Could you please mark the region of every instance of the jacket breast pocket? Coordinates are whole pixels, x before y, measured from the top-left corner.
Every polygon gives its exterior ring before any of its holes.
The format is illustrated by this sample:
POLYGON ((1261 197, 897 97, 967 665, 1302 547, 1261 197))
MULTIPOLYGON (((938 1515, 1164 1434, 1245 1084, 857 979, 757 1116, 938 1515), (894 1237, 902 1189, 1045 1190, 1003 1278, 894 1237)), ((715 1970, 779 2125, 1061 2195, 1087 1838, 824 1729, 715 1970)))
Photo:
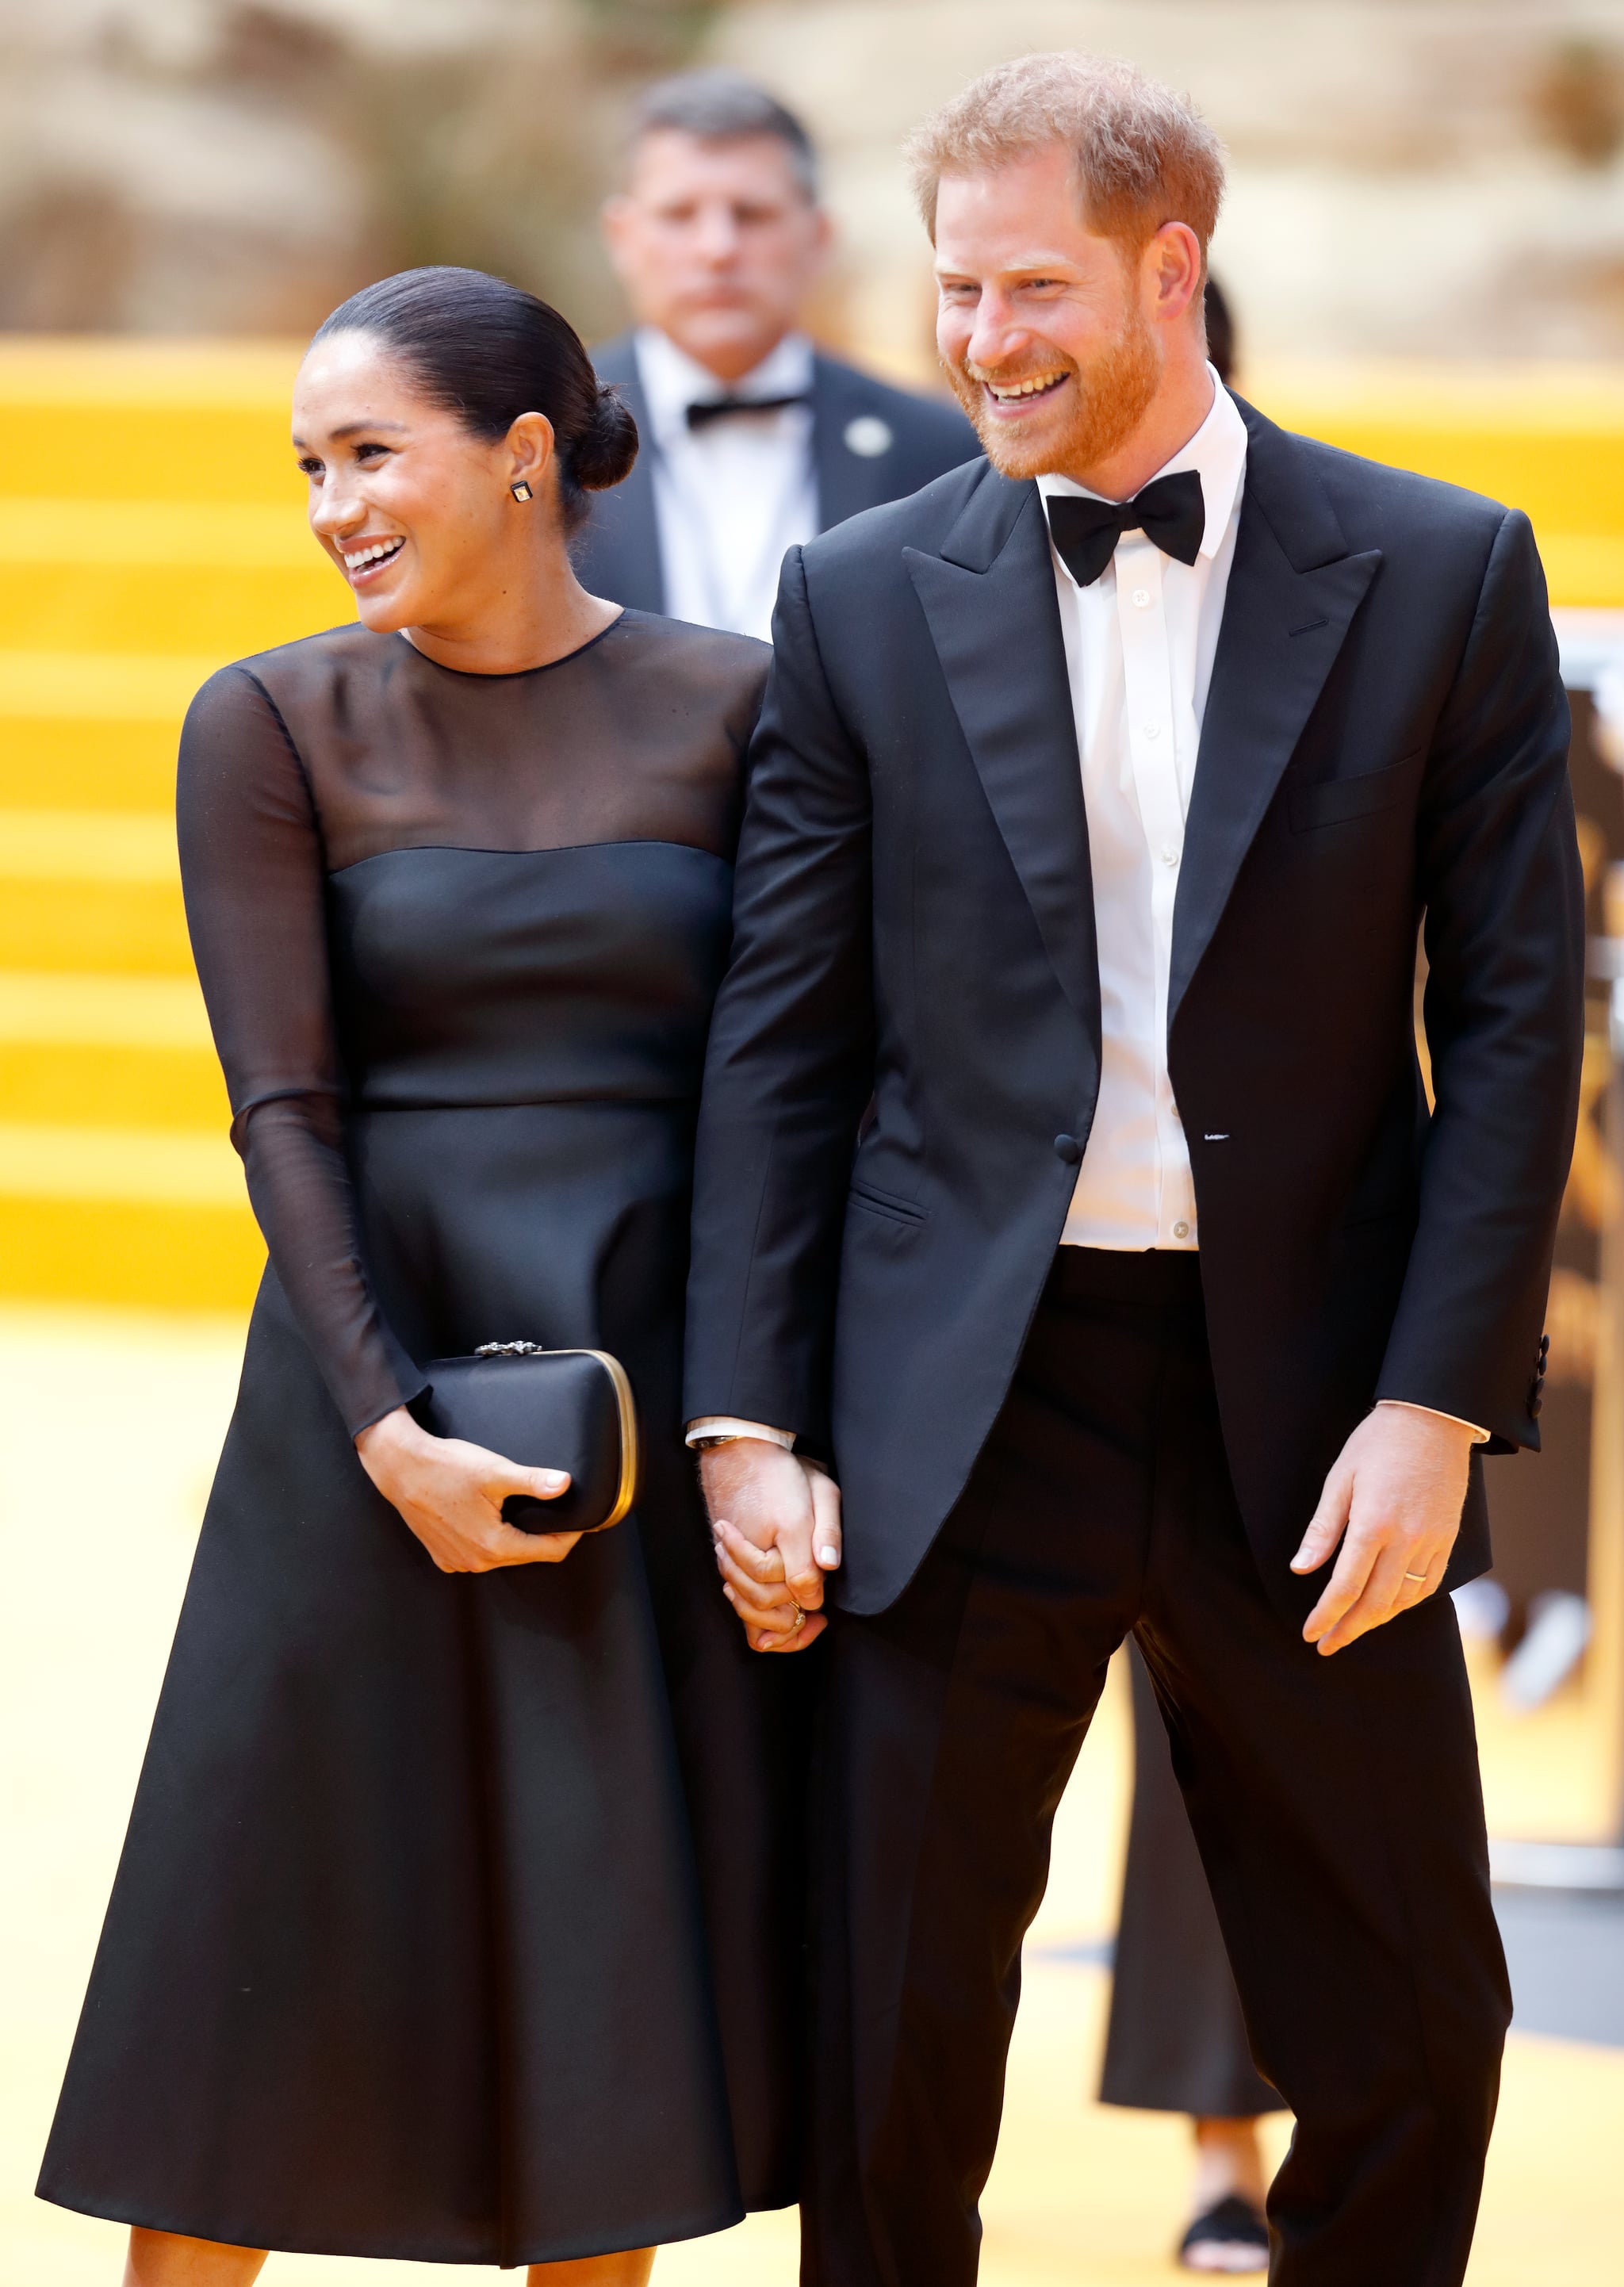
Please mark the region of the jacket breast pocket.
POLYGON ((877 1190, 865 1183, 852 1183, 848 1192, 848 1207, 860 1210, 898 1227, 911 1230, 922 1227, 926 1219, 924 1211, 912 1202, 877 1190))
POLYGON ((1419 748, 1379 771, 1296 787, 1290 795, 1288 816, 1292 830, 1298 833, 1347 822, 1398 804, 1406 799, 1425 759, 1425 748, 1419 748))

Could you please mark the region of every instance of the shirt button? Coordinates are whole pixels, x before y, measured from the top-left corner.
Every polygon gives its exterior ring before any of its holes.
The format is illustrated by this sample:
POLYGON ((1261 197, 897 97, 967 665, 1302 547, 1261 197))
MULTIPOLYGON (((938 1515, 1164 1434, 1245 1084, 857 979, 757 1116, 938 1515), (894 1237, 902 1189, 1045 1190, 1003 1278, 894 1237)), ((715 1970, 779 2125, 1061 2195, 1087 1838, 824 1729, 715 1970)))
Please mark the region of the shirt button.
POLYGON ((1190 1237, 1190 1226, 1187 1222, 1181 1220, 1172 1225, 1172 1235, 1175 1238, 1183 1241, 1190 1237))
POLYGON ((1167 846, 1161 851, 1160 855, 1162 863, 1170 867, 1178 863, 1179 852, 1176 848, 1167 846))
POLYGON ((1151 604, 1152 598, 1149 591, 1141 588, 1132 591, 1132 602, 1137 608, 1146 608, 1151 604))
POLYGON ((1153 740, 1158 739, 1161 734, 1161 726, 1154 723, 1145 725, 1145 734, 1147 739, 1153 740))

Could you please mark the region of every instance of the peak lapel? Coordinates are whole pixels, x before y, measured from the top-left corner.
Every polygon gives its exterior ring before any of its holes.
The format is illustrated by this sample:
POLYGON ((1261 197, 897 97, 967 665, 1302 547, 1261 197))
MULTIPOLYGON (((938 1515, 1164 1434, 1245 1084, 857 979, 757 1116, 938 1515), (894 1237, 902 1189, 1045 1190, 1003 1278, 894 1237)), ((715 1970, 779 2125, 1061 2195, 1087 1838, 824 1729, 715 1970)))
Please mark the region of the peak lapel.
POLYGON ((1076 737, 1047 528, 1036 486, 1012 482, 986 471, 939 556, 904 550, 958 718, 986 796, 1059 981, 1098 1044, 1100 1015, 1089 859, 1076 737))
POLYGON ((1168 1025, 1221 918, 1237 875, 1382 558, 1378 550, 1352 555, 1307 453, 1293 439, 1241 404, 1248 431, 1248 453, 1240 518, 1192 794, 1175 914, 1168 1025))

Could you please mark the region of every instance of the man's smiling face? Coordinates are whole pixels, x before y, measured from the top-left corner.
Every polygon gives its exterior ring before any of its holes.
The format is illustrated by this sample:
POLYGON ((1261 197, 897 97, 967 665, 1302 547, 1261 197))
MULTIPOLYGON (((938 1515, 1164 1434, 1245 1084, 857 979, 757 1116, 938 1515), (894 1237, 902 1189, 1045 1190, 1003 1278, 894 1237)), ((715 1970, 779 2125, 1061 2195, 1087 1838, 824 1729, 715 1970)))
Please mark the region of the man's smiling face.
POLYGON ((1058 143, 988 172, 941 178, 936 206, 936 272, 939 287, 938 345, 945 368, 994 467, 1014 479, 1061 471, 1081 479, 1120 447, 1145 414, 1161 377, 1163 349, 1142 307, 1142 263, 1130 247, 1086 226, 1073 154, 1058 143))

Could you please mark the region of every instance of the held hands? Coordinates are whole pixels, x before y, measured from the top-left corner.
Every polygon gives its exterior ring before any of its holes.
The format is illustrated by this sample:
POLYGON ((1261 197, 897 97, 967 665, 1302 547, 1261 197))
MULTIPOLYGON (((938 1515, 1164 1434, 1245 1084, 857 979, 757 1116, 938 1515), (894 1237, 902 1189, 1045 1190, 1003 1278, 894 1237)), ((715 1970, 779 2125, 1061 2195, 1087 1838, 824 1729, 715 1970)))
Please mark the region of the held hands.
POLYGON ((1441 1582, 1457 1532, 1467 1488, 1469 1457, 1476 1437, 1468 1425, 1406 1405, 1380 1402, 1351 1434, 1327 1479, 1319 1505, 1290 1569, 1298 1573, 1314 1572, 1343 1545, 1329 1581, 1304 1625, 1303 1637, 1324 1655, 1334 1653, 1431 1595, 1441 1582))
POLYGON ((541 1534, 521 1531, 501 1517, 502 1502, 514 1494, 556 1500, 571 1484, 565 1472, 520 1467, 486 1449, 463 1440, 440 1438, 423 1429, 403 1406, 361 1430, 354 1441, 363 1467, 376 1487, 392 1503, 442 1572, 481 1573, 504 1566, 562 1561, 582 1536, 577 1532, 541 1534))
POLYGON ((828 1624, 822 1611, 824 1574, 837 1568, 841 1558, 840 1495, 834 1481, 783 1447, 764 1439, 742 1438, 701 1452, 701 1474, 724 1593, 737 1611, 753 1650, 795 1653, 812 1642, 828 1624))

